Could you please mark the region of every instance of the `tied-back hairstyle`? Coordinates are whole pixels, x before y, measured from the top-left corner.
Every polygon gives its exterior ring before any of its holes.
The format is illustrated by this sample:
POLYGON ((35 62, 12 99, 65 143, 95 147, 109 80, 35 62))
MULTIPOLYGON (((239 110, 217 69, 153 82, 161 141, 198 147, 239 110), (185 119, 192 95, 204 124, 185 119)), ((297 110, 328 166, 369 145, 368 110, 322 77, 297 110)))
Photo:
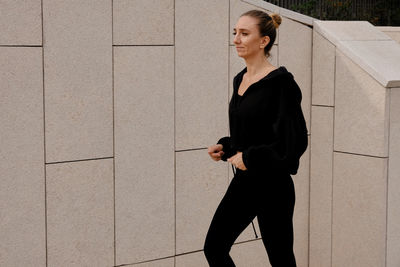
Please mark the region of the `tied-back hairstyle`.
POLYGON ((258 21, 258 28, 261 36, 269 36, 270 40, 270 41, 266 47, 264 48, 264 52, 267 58, 270 57, 270 51, 275 41, 276 37, 276 30, 279 26, 280 25, 282 20, 280 15, 275 13, 269 14, 260 10, 249 10, 241 15, 240 17, 245 16, 249 16, 257 19, 258 21))

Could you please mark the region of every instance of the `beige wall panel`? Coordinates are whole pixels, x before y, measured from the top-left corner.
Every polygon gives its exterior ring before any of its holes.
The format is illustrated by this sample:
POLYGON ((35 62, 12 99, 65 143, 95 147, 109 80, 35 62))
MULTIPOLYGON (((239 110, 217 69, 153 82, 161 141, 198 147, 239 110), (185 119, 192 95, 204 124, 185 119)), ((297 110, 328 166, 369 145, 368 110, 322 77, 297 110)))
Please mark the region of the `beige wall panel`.
POLYGON ((400 30, 396 32, 394 31, 384 31, 384 33, 391 37, 394 40, 399 43, 400 43, 400 30))
POLYGON ((176 152, 176 253, 178 254, 203 249, 206 235, 215 211, 219 204, 227 189, 227 169, 225 164, 221 161, 216 162, 211 159, 205 149, 199 150, 180 152, 176 152))
POLYGON ((112 79, 111 4, 109 0, 89 1, 59 1, 43 0, 43 6, 44 34, 46 38, 44 44, 44 59, 46 144, 46 162, 54 162, 94 158, 108 157, 113 156, 112 79))
POLYGON ((137 0, 133 1, 129 0, 117 0, 113 2, 113 41, 115 45, 170 45, 174 43, 174 0, 137 0))
POLYGON ((0 45, 42 45, 42 32, 41 9, 41 0, 0 0, 0 45))
POLYGON ((96 160, 46 165, 47 187, 47 234, 48 266, 112 266, 114 262, 114 229, 113 176, 113 159, 96 160))
POLYGON ((256 240, 233 245, 231 249, 230 254, 236 266, 251 267, 262 266, 266 267, 270 267, 268 255, 266 250, 261 239, 256 240))
POLYGON ((117 264, 134 263, 174 255, 174 162, 174 73, 173 69, 174 55, 174 48, 170 46, 139 46, 137 47, 118 47, 114 48, 115 126, 116 227, 116 254, 117 264))
POLYGON ((216 143, 220 137, 228 135, 226 102, 228 97, 228 73, 229 41, 228 32, 229 0, 209 0, 197 1, 175 0, 176 67, 176 150, 205 147, 216 143))
POLYGON ((209 265, 207 261, 203 251, 199 251, 201 252, 190 253, 177 256, 175 258, 176 264, 175 262, 175 267, 209 267, 209 265))
POLYGON ((46 262, 45 231, 44 145, 43 114, 42 48, 38 47, 0 47, 0 123, 1 127, 0 140, 0 236, 0 266, 44 266, 46 262))
POLYGON ((354 266, 367 267, 385 266, 386 235, 387 183, 387 158, 369 157, 343 153, 334 152, 333 193, 332 250, 332 267, 354 266))
POLYGON ((125 266, 128 267, 175 267, 174 262, 175 262, 174 257, 172 257, 170 258, 162 259, 158 260, 154 260, 147 262, 137 264, 127 265, 122 265, 125 267, 125 266))
POLYGON ((389 96, 386 89, 338 50, 336 51, 335 111, 334 142, 334 147, 335 151, 349 152, 353 153, 383 157, 388 156, 387 148, 388 140, 389 104, 388 102, 389 96))
MULTIPOLYGON (((230 44, 233 45, 233 37, 232 32, 233 34, 233 29, 235 26, 241 14, 245 13, 247 11, 252 10, 254 9, 263 11, 269 13, 267 14, 272 14, 272 12, 264 9, 260 7, 247 3, 244 2, 240 0, 230 0, 230 23, 229 27, 230 39, 230 44)), ((278 44, 279 29, 278 27, 276 38, 274 44, 278 44)))
POLYGON ((313 43, 312 66, 312 104, 317 105, 321 105, 334 106, 334 92, 335 70, 335 46, 322 36, 316 31, 313 31, 313 43))
MULTIPOLYGON (((309 186, 310 178, 309 180, 310 173, 309 169, 310 159, 310 145, 308 145, 307 149, 301 157, 300 160, 300 164, 298 172, 296 175, 291 175, 295 186, 295 194, 296 196, 294 214, 293 218, 294 228, 294 250, 296 258, 297 264, 300 266, 308 266, 309 235, 309 186)), ((310 136, 308 136, 308 144, 310 144, 310 136)))
POLYGON ((400 184, 400 113, 400 88, 392 88, 390 91, 390 122, 389 159, 388 182, 388 208, 387 251, 387 267, 391 267, 400 266, 400 211, 400 196, 399 192, 400 184))
POLYGON ((282 18, 282 22, 279 28, 279 57, 278 59, 279 65, 284 66, 294 75, 295 80, 301 89, 302 93, 302 107, 307 125, 308 132, 310 133, 311 94, 312 60, 312 28, 287 18, 282 18))
POLYGON ((310 184, 310 261, 309 266, 313 267, 330 266, 331 262, 331 247, 332 193, 332 177, 333 155, 333 123, 334 109, 331 107, 326 107, 312 106, 312 119, 311 124, 312 128, 311 149, 310 184))

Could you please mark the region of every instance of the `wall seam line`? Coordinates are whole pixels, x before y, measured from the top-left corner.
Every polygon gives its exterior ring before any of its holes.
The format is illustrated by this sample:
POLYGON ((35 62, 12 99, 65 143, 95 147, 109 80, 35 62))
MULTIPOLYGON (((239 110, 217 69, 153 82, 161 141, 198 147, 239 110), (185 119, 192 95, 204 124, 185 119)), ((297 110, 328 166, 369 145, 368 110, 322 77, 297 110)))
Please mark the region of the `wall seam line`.
POLYGON ((173 92, 173 101, 174 109, 173 113, 174 127, 174 145, 173 149, 174 159, 174 267, 176 266, 177 242, 177 229, 177 220, 176 213, 177 215, 176 198, 176 177, 177 173, 176 168, 177 167, 176 160, 176 24, 176 0, 174 0, 173 3, 174 16, 173 27, 173 54, 174 52, 173 59, 173 77, 174 81, 173 92))
POLYGON ((48 238, 47 219, 47 182, 46 159, 46 140, 45 113, 45 77, 44 79, 45 74, 44 67, 45 69, 44 54, 44 27, 43 4, 43 0, 41 0, 41 17, 42 39, 42 46, 41 44, 42 50, 42 87, 43 113, 43 149, 44 147, 43 153, 44 159, 43 163, 44 173, 44 189, 45 219, 44 217, 45 225, 45 266, 47 267, 48 265, 48 243, 47 236, 48 238))
POLYGON ((113 115, 112 113, 113 121, 113 145, 112 143, 113 149, 113 225, 113 236, 113 241, 114 245, 113 250, 114 258, 113 260, 115 266, 116 264, 116 187, 115 182, 116 184, 115 169, 115 95, 114 84, 115 86, 114 79, 114 45, 113 47, 114 41, 114 28, 113 19, 114 21, 113 12, 113 0, 111 0, 111 48, 112 72, 111 74, 112 78, 112 107, 113 115))

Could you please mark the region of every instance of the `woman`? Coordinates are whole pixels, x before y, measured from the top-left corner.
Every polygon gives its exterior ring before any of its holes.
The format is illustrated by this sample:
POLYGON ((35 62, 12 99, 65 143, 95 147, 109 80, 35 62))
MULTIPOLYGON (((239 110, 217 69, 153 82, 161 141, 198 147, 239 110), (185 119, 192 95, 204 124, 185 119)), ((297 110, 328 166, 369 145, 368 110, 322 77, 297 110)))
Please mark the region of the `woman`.
POLYGON ((238 236, 252 221, 257 216, 263 243, 267 252, 272 267, 282 266, 287 267, 297 266, 293 250, 293 225, 292 221, 295 199, 294 185, 290 174, 296 174, 299 166, 299 159, 306 149, 308 144, 307 130, 301 106, 302 93, 293 76, 284 66, 274 67, 268 60, 270 50, 276 38, 276 31, 282 20, 278 14, 269 15, 259 10, 250 10, 240 16, 234 29, 234 42, 238 55, 245 60, 246 67, 233 78, 233 93, 229 106, 229 116, 230 136, 222 137, 216 144, 209 147, 208 152, 212 159, 216 161, 221 160, 229 162, 236 168, 236 172, 212 219, 204 244, 204 252, 210 267, 236 266, 229 254, 231 247, 238 236))

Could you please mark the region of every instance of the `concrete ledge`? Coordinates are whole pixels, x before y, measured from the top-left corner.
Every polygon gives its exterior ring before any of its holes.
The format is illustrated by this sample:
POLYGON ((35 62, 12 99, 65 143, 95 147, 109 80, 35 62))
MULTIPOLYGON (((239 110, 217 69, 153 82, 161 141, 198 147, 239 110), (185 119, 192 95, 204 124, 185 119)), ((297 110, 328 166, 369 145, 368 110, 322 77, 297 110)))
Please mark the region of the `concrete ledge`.
POLYGON ((400 87, 400 44, 392 40, 389 36, 382 32, 370 23, 366 21, 314 21, 314 30, 319 33, 331 42, 342 52, 362 68, 385 87, 400 87))
POLYGON ((301 14, 285 8, 280 7, 276 5, 266 2, 262 0, 242 0, 242 2, 245 2, 267 10, 276 13, 280 14, 280 15, 298 22, 311 26, 313 25, 313 21, 316 20, 315 18, 301 14))
POLYGON ((400 26, 376 26, 374 27, 382 31, 387 32, 400 32, 400 26))

